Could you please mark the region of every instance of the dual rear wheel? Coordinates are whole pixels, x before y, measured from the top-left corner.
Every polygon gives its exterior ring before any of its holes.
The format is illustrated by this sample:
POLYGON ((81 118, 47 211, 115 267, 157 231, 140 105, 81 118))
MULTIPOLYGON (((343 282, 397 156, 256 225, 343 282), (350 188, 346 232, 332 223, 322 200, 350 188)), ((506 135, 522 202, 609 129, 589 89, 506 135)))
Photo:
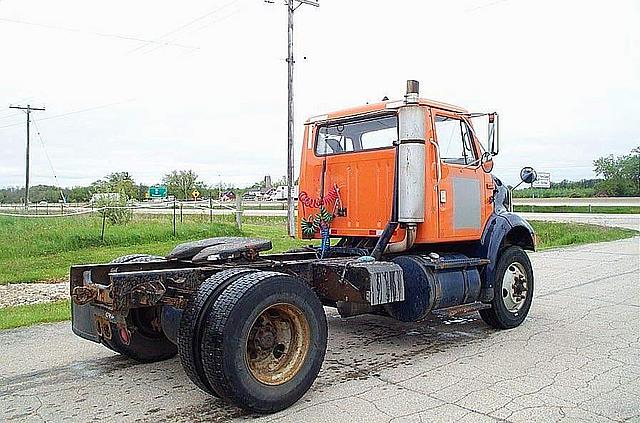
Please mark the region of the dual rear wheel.
POLYGON ((245 269, 231 269, 216 274, 203 283, 184 311, 178 337, 178 344, 180 359, 189 377, 204 391, 255 412, 270 413, 286 408, 298 400, 312 385, 323 362, 327 339, 327 323, 322 305, 313 291, 295 278, 286 274, 245 269))

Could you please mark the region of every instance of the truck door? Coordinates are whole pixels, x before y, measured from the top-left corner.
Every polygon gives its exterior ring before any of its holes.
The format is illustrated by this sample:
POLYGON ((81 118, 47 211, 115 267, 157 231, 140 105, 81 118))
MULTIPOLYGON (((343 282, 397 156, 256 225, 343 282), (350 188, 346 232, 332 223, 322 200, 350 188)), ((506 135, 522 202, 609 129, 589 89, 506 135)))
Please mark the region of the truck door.
POLYGON ((460 116, 446 111, 434 110, 433 117, 434 132, 438 146, 440 159, 441 179, 438 185, 438 233, 440 241, 457 240, 475 240, 480 238, 484 224, 485 216, 485 205, 483 199, 483 192, 484 172, 478 167, 480 154, 478 146, 473 137, 473 133, 467 122, 460 116))

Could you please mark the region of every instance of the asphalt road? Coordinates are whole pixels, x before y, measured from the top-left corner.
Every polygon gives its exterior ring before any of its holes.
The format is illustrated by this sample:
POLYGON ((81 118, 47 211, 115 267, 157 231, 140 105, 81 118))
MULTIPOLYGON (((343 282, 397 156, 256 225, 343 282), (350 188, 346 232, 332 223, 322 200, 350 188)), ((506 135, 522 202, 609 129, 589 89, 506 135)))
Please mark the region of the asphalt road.
MULTIPOLYGON (((330 333, 328 353, 318 379, 308 394, 292 407, 275 415, 260 417, 260 421, 304 422, 443 421, 470 422, 500 420, 513 421, 640 421, 640 237, 631 239, 531 254, 536 276, 536 291, 530 316, 521 327, 508 331, 492 331, 476 315, 449 320, 437 318, 418 324, 402 324, 382 317, 368 316, 340 319, 333 310, 327 309, 330 333)), ((0 332, 0 421, 110 420, 115 421, 223 421, 234 418, 241 421, 254 417, 204 394, 188 381, 177 359, 155 364, 138 364, 73 335, 68 322, 0 332)))

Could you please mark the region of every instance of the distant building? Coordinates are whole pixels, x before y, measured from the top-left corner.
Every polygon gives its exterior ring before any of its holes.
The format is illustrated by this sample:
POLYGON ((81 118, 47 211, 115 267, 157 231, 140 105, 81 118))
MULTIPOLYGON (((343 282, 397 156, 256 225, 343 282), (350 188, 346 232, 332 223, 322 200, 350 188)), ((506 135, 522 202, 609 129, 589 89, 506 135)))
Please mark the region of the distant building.
POLYGON ((224 193, 223 191, 220 197, 220 201, 230 201, 235 200, 236 196, 234 192, 232 191, 225 191, 224 193))
MULTIPOLYGON (((288 188, 286 185, 282 185, 275 188, 271 196, 271 200, 276 201, 287 200, 288 194, 288 188)), ((294 185, 293 190, 293 195, 294 201, 298 199, 299 186, 294 185)))

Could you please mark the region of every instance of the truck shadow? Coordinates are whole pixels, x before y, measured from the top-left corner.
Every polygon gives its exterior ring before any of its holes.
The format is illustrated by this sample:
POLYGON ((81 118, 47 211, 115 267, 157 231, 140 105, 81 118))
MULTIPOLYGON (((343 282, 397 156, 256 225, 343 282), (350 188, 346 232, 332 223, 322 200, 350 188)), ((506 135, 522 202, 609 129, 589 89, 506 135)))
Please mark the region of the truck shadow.
MULTIPOLYGON (((433 354, 481 342, 495 331, 484 324, 477 313, 463 317, 449 318, 435 316, 418 323, 403 323, 387 317, 370 315, 357 316, 345 319, 338 316, 335 310, 326 308, 329 331, 328 346, 323 366, 317 379, 310 391, 321 392, 341 383, 353 380, 379 377, 381 371, 403 366, 411 366, 415 361, 433 354)), ((232 418, 250 419, 258 416, 238 409, 212 397, 208 398, 197 405, 181 408, 168 415, 162 416, 162 421, 174 421, 178 420, 193 421, 221 421, 232 418)), ((194 386, 194 391, 200 391, 194 386)))
POLYGON ((388 317, 372 315, 363 315, 344 319, 339 317, 334 311, 328 311, 329 341, 324 365, 318 379, 320 384, 356 379, 363 379, 379 376, 382 370, 411 365, 420 358, 427 358, 431 354, 465 346, 484 340, 494 331, 483 322, 476 312, 463 317, 441 317, 433 314, 426 320, 415 323, 404 323, 388 317))

